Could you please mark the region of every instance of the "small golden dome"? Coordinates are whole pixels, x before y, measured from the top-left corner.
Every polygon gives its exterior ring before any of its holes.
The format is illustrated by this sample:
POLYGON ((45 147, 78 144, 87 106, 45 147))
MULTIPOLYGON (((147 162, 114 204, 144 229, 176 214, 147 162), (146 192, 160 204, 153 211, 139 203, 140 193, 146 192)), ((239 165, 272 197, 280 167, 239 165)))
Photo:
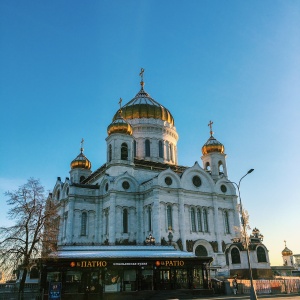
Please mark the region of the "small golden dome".
POLYGON ((79 155, 70 163, 71 169, 79 168, 86 169, 90 170, 91 168, 91 163, 83 153, 83 140, 84 142, 83 138, 81 142, 82 145, 80 151, 81 151, 79 155))
POLYGON ((120 133, 125 134, 132 135, 132 128, 130 124, 126 122, 122 116, 122 112, 123 111, 119 110, 117 118, 108 126, 107 131, 108 135, 110 135, 114 133, 120 133))
POLYGON ((211 136, 203 146, 202 149, 202 154, 205 155, 214 152, 224 153, 224 145, 222 144, 218 141, 211 135, 211 136))
MULTIPOLYGON (((153 99, 144 89, 144 83, 145 82, 141 81, 141 89, 135 97, 130 101, 122 107, 122 115, 125 120, 132 119, 150 118, 162 120, 174 125, 174 119, 170 111, 160 104, 153 99)), ((118 117, 118 112, 112 117, 114 122, 118 117)))
POLYGON ((289 249, 288 249, 286 245, 286 241, 284 241, 285 243, 285 247, 283 251, 282 252, 282 256, 289 256, 293 255, 293 252, 289 249))

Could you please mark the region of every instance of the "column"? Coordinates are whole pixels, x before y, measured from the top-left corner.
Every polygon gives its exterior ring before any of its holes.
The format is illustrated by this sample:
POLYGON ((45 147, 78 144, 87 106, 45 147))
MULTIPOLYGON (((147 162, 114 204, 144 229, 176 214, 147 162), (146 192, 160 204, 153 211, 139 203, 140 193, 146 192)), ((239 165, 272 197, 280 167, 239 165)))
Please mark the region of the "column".
POLYGON ((153 236, 158 244, 162 243, 161 242, 161 224, 160 220, 161 216, 160 211, 160 205, 159 192, 160 191, 156 190, 154 191, 153 192, 153 236))
POLYGON ((110 202, 109 219, 109 243, 110 245, 114 245, 115 244, 116 236, 116 198, 116 194, 114 193, 112 193, 110 198, 110 202))
POLYGON ((183 191, 179 191, 178 195, 179 199, 179 220, 181 220, 181 222, 179 222, 180 237, 182 241, 183 249, 183 251, 187 251, 186 246, 186 236, 185 221, 185 217, 184 200, 184 195, 183 191))
POLYGON ((67 228, 67 235, 66 233, 67 241, 65 242, 69 243, 72 243, 73 241, 73 227, 74 211, 75 201, 74 197, 70 197, 69 200, 68 211, 67 228))
POLYGON ((218 201, 218 197, 215 195, 213 195, 213 213, 214 225, 214 229, 216 237, 216 239, 218 243, 218 252, 221 253, 222 253, 222 243, 220 235, 220 230, 218 214, 219 212, 219 208, 217 203, 218 201))

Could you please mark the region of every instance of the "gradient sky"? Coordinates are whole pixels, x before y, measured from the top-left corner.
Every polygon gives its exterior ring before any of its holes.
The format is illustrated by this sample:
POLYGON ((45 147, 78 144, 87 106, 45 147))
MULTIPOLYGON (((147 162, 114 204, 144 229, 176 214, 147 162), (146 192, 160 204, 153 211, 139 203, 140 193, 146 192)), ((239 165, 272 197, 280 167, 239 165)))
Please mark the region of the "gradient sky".
POLYGON ((0 5, 0 99, 1 103, 0 134, 0 225, 8 224, 5 191, 16 189, 31 177, 38 178, 48 191, 53 189, 57 176, 69 177, 70 162, 79 154, 81 137, 85 139, 84 152, 91 162, 94 171, 106 161, 106 129, 118 107, 119 98, 123 97, 123 105, 132 99, 140 89, 138 72, 144 67, 145 89, 152 97, 170 110, 175 119, 175 125, 179 134, 178 153, 180 165, 191 166, 197 161, 201 162, 201 148, 209 137, 208 122, 212 119, 214 135, 225 147, 229 180, 237 182, 251 168, 256 169, 241 182, 241 194, 244 206, 249 211, 251 228, 257 227, 265 237, 264 241, 269 253, 272 265, 282 265, 281 253, 285 241, 294 254, 300 254, 299 230, 300 226, 300 173, 297 168, 300 164, 300 1, 277 0, 229 1, 124 0, 104 1, 30 1, 1 0, 0 5))

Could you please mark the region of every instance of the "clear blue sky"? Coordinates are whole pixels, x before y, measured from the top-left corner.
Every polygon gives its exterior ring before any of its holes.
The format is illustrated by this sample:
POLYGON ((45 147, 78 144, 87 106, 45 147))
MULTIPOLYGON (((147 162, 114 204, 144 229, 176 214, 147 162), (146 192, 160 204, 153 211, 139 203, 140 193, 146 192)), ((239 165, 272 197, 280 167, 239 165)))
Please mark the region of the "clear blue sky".
POLYGON ((1 101, 0 166, 0 223, 8 224, 5 218, 7 209, 4 191, 15 189, 30 177, 39 178, 46 189, 52 190, 58 175, 63 179, 69 175, 69 165, 79 152, 81 138, 85 138, 85 153, 92 163, 93 171, 102 165, 106 158, 106 129, 118 107, 118 101, 121 96, 125 105, 139 90, 139 71, 142 66, 145 70, 145 91, 172 112, 180 139, 178 143, 179 165, 191 166, 201 158, 201 148, 209 136, 208 120, 214 121, 214 136, 225 145, 229 179, 236 182, 251 168, 256 169, 242 181, 241 192, 243 202, 250 215, 251 228, 258 227, 265 238, 272 265, 282 265, 281 252, 287 239, 287 245, 295 254, 300 252, 299 230, 300 226, 300 174, 298 170, 300 163, 300 1, 275 1, 199 1, 154 0, 150 1, 117 0, 111 1, 25 1, 1 0, 0 5, 0 97, 1 101))

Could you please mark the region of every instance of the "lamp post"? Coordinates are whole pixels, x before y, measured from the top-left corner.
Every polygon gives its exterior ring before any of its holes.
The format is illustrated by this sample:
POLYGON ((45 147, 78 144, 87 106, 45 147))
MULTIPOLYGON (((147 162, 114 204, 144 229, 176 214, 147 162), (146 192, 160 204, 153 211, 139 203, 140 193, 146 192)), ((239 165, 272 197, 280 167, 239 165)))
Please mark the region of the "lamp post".
POLYGON ((246 176, 254 171, 254 169, 250 169, 245 175, 241 177, 238 184, 234 182, 228 181, 231 183, 235 184, 236 188, 237 186, 239 201, 239 212, 241 216, 241 221, 243 233, 245 241, 244 245, 246 249, 248 264, 249 271, 250 285, 250 299, 252 300, 256 300, 257 298, 256 292, 254 287, 253 280, 252 270, 250 258, 249 247, 249 241, 247 231, 247 223, 244 216, 244 211, 243 211, 241 195, 240 191, 240 187, 242 179, 246 177, 246 176))
POLYGON ((146 237, 145 241, 146 245, 155 245, 155 239, 152 235, 151 232, 148 237, 146 237))

